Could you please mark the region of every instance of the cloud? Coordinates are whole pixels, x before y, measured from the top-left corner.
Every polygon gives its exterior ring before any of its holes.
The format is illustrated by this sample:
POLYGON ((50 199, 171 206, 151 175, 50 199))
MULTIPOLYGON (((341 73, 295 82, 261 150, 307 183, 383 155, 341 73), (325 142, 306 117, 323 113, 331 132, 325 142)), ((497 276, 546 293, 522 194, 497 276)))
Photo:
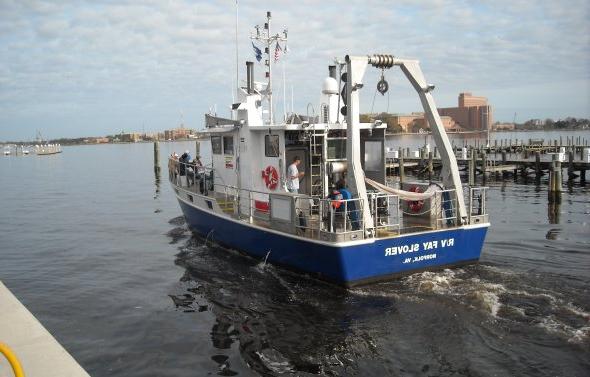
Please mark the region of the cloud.
MULTIPOLYGON (((144 122, 149 130, 174 126, 182 109, 188 125, 199 128, 203 112, 216 103, 221 112, 227 112, 235 79, 234 2, 182 1, 56 2, 0 0, 0 139, 28 138, 41 123, 49 137, 104 134, 122 129, 139 129, 144 122)), ((267 9, 273 10, 273 32, 288 26, 290 54, 286 58, 287 84, 294 87, 296 108, 304 113, 308 103, 315 103, 328 66, 336 56, 382 52, 420 59, 427 78, 438 86, 435 95, 441 107, 453 105, 460 90, 471 90, 480 95, 492 93, 502 108, 508 103, 534 108, 536 104, 522 100, 526 93, 539 100, 534 116, 550 117, 561 106, 576 116, 589 116, 588 90, 581 90, 587 101, 569 101, 568 96, 540 96, 532 92, 544 88, 566 88, 565 83, 579 82, 582 88, 590 88, 590 6, 587 1, 545 2, 526 0, 472 2, 443 0, 409 1, 352 0, 348 2, 303 0, 299 1, 239 1, 239 26, 240 78, 244 78, 244 61, 253 57, 248 33, 256 23, 262 23, 267 9)), ((391 99, 377 97, 373 109, 406 112, 418 110, 418 102, 399 71, 385 72, 392 86, 391 99)), ((380 73, 372 70, 363 94, 367 111, 371 107, 375 84, 380 73)), ((276 84, 278 111, 282 111, 281 67, 277 65, 278 77, 276 84)), ((263 78, 263 65, 256 64, 257 79, 263 78)))

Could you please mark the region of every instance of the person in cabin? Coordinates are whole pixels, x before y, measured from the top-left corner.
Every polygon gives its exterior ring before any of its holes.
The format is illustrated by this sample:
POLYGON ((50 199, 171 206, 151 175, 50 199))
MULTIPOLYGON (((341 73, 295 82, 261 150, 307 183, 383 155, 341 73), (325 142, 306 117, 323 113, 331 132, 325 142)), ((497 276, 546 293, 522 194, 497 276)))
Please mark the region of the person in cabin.
POLYGON ((298 193, 299 187, 299 179, 303 177, 306 174, 303 172, 299 172, 298 167, 301 162, 300 157, 296 156, 293 159, 292 164, 289 165, 287 171, 287 188, 289 192, 294 193, 298 193))

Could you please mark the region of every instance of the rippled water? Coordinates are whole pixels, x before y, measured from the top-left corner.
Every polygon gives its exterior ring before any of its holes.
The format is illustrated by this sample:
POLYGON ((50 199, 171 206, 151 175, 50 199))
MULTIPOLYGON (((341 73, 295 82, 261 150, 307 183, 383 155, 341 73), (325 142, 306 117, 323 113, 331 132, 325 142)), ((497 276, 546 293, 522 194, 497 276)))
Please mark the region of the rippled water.
MULTIPOLYGON (((156 183, 152 167, 153 146, 145 144, 68 147, 58 156, 0 158, 2 189, 0 196, 0 278, 93 376, 295 375, 490 376, 517 375, 540 376, 588 376, 590 368, 590 189, 574 184, 558 208, 547 205, 546 182, 490 182, 489 205, 492 224, 480 264, 445 271, 416 274, 401 279, 347 291, 268 265, 234 252, 226 252, 190 235, 167 182, 156 183)), ((162 168, 166 154, 192 147, 193 143, 161 143, 162 168)))

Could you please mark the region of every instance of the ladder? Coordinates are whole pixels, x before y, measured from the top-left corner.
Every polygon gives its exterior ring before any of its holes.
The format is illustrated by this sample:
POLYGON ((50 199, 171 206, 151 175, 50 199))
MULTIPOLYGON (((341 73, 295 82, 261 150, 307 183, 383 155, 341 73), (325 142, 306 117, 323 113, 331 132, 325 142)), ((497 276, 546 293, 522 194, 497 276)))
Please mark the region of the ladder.
POLYGON ((325 176, 323 160, 323 154, 325 138, 325 130, 317 130, 313 129, 309 139, 310 161, 310 172, 311 196, 320 197, 324 197, 324 176, 325 176))

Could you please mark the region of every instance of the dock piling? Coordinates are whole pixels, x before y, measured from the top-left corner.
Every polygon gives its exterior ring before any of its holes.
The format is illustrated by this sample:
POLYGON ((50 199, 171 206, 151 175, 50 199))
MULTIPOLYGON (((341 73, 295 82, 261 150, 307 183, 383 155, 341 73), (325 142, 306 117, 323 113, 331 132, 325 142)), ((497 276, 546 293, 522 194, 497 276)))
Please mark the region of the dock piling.
POLYGON ((475 182, 475 150, 471 149, 471 157, 468 164, 468 182, 469 186, 474 186, 475 182))
MULTIPOLYGON (((398 161, 399 163, 399 173, 400 189, 405 179, 405 175, 404 160, 403 154, 400 153, 398 161)), ((400 151, 401 153, 401 149, 400 147, 400 151)))

